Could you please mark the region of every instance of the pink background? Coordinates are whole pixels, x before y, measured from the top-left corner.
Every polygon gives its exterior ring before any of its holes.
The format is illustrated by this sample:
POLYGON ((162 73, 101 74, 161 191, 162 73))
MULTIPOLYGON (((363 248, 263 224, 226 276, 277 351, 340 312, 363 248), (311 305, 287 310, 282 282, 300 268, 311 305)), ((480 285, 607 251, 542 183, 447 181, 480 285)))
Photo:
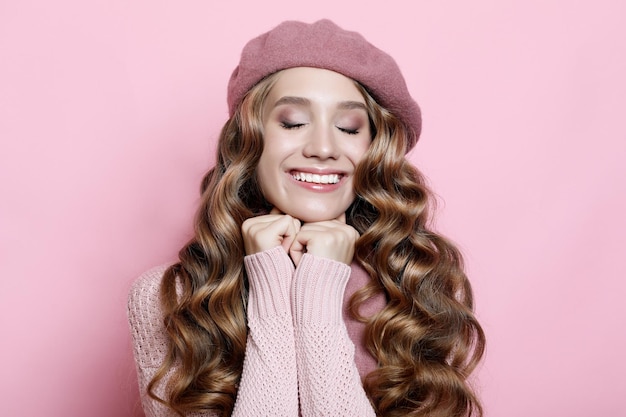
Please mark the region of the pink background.
POLYGON ((213 141, 226 118, 225 85, 245 41, 289 17, 309 21, 328 16, 347 29, 357 30, 397 59, 425 116, 423 137, 409 158, 421 167, 442 199, 438 226, 463 248, 489 344, 477 381, 489 417, 554 416, 626 416, 626 363, 625 252, 626 173, 622 163, 626 155, 626 7, 624 1, 431 1, 381 2, 322 0, 307 2, 279 1, 240 2, 152 0, 59 0, 55 1, 7 0, 0 5, 0 416, 79 417, 141 416, 125 312, 126 293, 132 280, 146 268, 174 259, 177 249, 188 239, 200 177, 213 161, 213 141))

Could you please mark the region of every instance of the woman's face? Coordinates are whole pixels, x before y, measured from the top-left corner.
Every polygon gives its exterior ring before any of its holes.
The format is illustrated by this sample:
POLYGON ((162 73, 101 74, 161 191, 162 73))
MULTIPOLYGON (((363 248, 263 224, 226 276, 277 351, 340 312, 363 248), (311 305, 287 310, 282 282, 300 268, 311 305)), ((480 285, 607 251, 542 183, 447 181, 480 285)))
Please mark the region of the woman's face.
POLYGON ((371 143, 370 126, 364 98, 351 79, 329 70, 300 67, 281 71, 264 104, 263 111, 264 147, 257 168, 257 177, 264 196, 278 210, 306 222, 311 222, 335 219, 345 212, 355 198, 353 187, 354 170, 371 143))

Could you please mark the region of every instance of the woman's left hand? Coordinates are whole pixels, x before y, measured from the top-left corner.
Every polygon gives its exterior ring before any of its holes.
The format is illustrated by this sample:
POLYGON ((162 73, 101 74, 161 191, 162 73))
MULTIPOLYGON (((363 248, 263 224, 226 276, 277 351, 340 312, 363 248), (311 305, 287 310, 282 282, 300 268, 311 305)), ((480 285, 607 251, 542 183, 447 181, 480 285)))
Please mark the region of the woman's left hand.
POLYGON ((345 224, 345 214, 342 214, 338 219, 303 224, 297 234, 289 249, 289 254, 296 266, 298 265, 303 254, 306 253, 325 258, 345 263, 349 265, 352 261, 354 253, 356 240, 359 238, 359 234, 352 226, 345 224))

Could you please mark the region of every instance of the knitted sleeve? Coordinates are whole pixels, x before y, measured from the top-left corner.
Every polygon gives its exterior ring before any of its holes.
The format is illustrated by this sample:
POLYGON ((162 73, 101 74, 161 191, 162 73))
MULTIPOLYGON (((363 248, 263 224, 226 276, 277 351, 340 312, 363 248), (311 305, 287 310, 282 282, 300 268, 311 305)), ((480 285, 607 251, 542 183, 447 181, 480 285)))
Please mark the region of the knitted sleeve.
POLYGON ((247 316, 249 329, 242 377, 233 415, 250 416, 270 415, 275 416, 294 417, 298 415, 298 398, 295 347, 290 300, 290 289, 293 277, 294 266, 284 249, 279 246, 270 250, 248 256, 244 258, 249 284, 249 294, 247 316))
POLYGON ((294 318, 297 366, 301 412, 303 417, 314 416, 376 416, 362 385, 354 359, 355 348, 349 337, 342 316, 343 294, 351 271, 348 265, 327 259, 304 254, 295 272, 291 295, 294 318))

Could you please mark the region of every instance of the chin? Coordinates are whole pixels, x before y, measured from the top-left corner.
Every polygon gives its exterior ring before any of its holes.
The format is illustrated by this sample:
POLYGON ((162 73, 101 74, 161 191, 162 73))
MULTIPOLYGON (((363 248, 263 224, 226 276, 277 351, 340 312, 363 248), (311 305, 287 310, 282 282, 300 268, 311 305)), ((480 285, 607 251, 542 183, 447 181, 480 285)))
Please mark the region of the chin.
POLYGON ((304 210, 293 210, 287 209, 283 210, 281 209, 282 212, 291 216, 305 223, 309 223, 333 220, 339 217, 344 211, 326 211, 304 210))
POLYGON ((340 216, 339 215, 333 216, 325 215, 327 216, 321 215, 313 215, 309 216, 304 216, 296 217, 300 220, 305 223, 311 223, 324 221, 333 220, 340 216))

